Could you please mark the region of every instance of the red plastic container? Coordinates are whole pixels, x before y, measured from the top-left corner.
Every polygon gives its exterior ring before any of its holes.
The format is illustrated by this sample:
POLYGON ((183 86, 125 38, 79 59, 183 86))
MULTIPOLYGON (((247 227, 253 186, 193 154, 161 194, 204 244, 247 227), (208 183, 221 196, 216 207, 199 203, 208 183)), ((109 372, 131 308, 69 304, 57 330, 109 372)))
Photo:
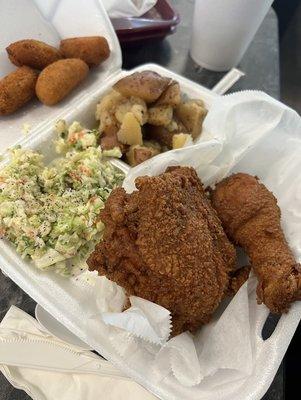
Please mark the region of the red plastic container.
POLYGON ((162 39, 166 36, 173 33, 180 21, 180 17, 178 13, 170 4, 167 0, 158 0, 155 6, 141 17, 117 18, 112 18, 111 20, 118 37, 121 43, 136 42, 143 40, 154 38, 158 39, 162 39))

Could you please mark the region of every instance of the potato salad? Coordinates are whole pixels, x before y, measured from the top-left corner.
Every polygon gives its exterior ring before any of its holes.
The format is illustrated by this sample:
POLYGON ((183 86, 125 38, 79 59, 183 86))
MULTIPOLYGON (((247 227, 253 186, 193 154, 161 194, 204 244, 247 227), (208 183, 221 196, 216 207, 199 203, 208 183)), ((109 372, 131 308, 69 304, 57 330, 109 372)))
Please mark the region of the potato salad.
POLYGON ((48 165, 43 163, 43 155, 34 151, 17 147, 10 150, 10 161, 0 172, 0 232, 2 237, 7 239, 15 245, 17 251, 22 257, 31 259, 37 268, 42 270, 51 269, 63 275, 68 276, 75 274, 78 269, 84 268, 87 257, 101 237, 103 226, 99 214, 112 189, 122 184, 124 174, 120 170, 113 166, 107 157, 112 156, 122 156, 118 148, 103 152, 97 144, 98 131, 83 129, 76 121, 68 129, 64 122, 60 121, 57 125, 58 138, 55 142, 56 150, 61 156, 48 165))

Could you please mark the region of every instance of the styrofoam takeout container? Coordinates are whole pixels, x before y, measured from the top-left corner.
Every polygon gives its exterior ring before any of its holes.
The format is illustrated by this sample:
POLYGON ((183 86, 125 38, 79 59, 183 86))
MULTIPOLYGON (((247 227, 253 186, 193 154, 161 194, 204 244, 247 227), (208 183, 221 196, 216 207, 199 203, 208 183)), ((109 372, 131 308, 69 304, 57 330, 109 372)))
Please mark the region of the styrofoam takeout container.
MULTIPOLYGON (((46 2, 37 0, 47 18, 43 19, 31 0, 0 0, 0 26, 7 34, 0 36, 0 77, 14 67, 3 61, 7 59, 3 49, 11 42, 27 37, 44 40, 57 45, 60 38, 83 35, 103 34, 108 39, 112 52, 110 58, 99 68, 95 69, 87 81, 63 102, 51 108, 38 103, 34 104, 30 103, 26 108, 11 116, 1 119, 0 126, 0 151, 5 150, 7 146, 17 143, 25 147, 41 150, 48 161, 56 156, 52 148, 53 126, 57 119, 63 118, 69 123, 78 120, 88 127, 95 126, 95 112, 96 104, 105 92, 110 89, 113 83, 129 72, 121 71, 121 52, 114 30, 102 6, 93 1, 87 1, 83 8, 79 1, 63 0, 56 2, 46 2), (32 128, 26 138, 22 132, 23 123, 29 124, 32 128)), ((299 321, 299 316, 294 306, 289 314, 282 317, 271 337, 264 342, 261 337, 261 331, 269 311, 264 307, 258 307, 254 316, 257 334, 255 351, 256 357, 253 373, 239 386, 233 385, 231 391, 216 397, 216 393, 206 392, 194 393, 168 377, 158 383, 146 366, 144 370, 134 365, 129 366, 123 358, 117 354, 108 337, 106 324, 102 324, 102 329, 95 329, 87 324, 87 316, 98 314, 97 304, 89 288, 72 279, 66 279, 52 272, 43 273, 17 255, 13 246, 5 241, 0 241, 0 268, 38 303, 76 335, 127 374, 163 400, 190 400, 194 399, 213 400, 219 399, 228 400, 259 400, 268 388, 274 376, 299 321)), ((154 64, 139 66, 133 71, 141 71, 147 69, 169 76, 179 81, 182 91, 191 97, 198 97, 204 100, 208 108, 217 95, 201 86, 154 64)))

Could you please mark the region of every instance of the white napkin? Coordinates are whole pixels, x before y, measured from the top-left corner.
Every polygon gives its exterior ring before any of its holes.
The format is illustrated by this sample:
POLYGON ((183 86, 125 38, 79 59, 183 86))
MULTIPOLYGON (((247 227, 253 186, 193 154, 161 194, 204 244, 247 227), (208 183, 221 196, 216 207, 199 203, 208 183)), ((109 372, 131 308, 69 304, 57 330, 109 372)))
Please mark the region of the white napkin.
POLYGON ((134 17, 138 17, 142 15, 148 11, 156 4, 157 0, 98 0, 102 1, 105 8, 111 18, 134 17))
MULTIPOLYGON (((1 353, 0 356, 0 370, 14 387, 24 390, 33 400, 93 400, 97 399, 116 400, 122 400, 126 399, 137 400, 155 400, 156 398, 139 385, 133 381, 109 377, 104 377, 92 374, 66 373, 41 370, 5 365, 1 365, 1 353)), ((0 335, 0 341, 9 338, 15 341, 18 334, 20 342, 32 337, 37 338, 47 338, 52 341, 53 347, 53 352, 61 343, 65 346, 69 346, 72 351, 74 347, 51 336, 35 319, 16 307, 12 306, 0 324, 2 331, 0 335)), ((88 355, 91 354, 91 360, 96 358, 89 352, 84 353, 88 355)), ((23 360, 20 355, 20 362, 26 362, 29 360, 23 360)), ((108 366, 111 370, 112 365, 108 362, 108 366)))

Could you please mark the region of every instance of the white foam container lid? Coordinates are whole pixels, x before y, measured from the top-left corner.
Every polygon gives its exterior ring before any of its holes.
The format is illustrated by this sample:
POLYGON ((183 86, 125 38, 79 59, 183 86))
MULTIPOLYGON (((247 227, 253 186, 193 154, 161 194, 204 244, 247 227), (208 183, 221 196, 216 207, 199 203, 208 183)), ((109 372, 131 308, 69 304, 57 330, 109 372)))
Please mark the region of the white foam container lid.
MULTIPOLYGON (((128 73, 121 70, 121 51, 116 35, 100 0, 90 0, 83 3, 78 0, 36 0, 44 17, 39 12, 32 0, 0 0, 0 22, 1 30, 6 33, 0 37, 0 77, 15 69, 7 60, 5 47, 12 42, 26 38, 35 38, 57 46, 60 38, 89 35, 103 35, 108 39, 111 50, 111 56, 100 68, 96 68, 82 85, 62 102, 52 108, 33 101, 14 115, 0 119, 0 151, 3 152, 7 147, 17 143, 25 147, 40 150, 48 162, 56 156, 52 148, 53 126, 57 119, 63 118, 70 123, 77 119, 86 127, 95 126, 95 107, 102 95, 111 88, 113 83, 128 73), (22 129, 24 122, 32 127, 27 137, 23 136, 22 129)), ((276 372, 300 319, 297 308, 293 306, 289 314, 282 316, 272 336, 264 342, 261 337, 261 331, 268 314, 267 308, 259 306, 254 316, 258 335, 255 352, 256 357, 253 373, 237 386, 233 383, 233 387, 228 393, 194 392, 167 378, 159 384, 147 370, 147 365, 143 371, 139 366, 129 365, 117 354, 108 338, 106 324, 101 324, 102 329, 87 328, 87 315, 94 315, 98 313, 96 302, 86 287, 71 279, 64 278, 52 272, 43 273, 18 256, 13 246, 5 241, 0 241, 0 266, 3 271, 37 302, 70 330, 131 377, 162 399, 171 400, 191 400, 195 399, 206 400, 259 400, 267 390, 276 372)), ((212 101, 217 95, 205 88, 157 65, 149 64, 138 67, 130 72, 148 69, 173 78, 180 82, 182 91, 191 97, 198 97, 203 99, 209 109, 212 101)))
POLYGON ((121 51, 118 40, 111 23, 103 7, 101 2, 89 0, 83 3, 79 0, 35 0, 9 0, 0 0, 0 24, 1 28, 0 43, 0 78, 17 68, 8 60, 5 49, 10 43, 23 39, 35 39, 44 41, 54 46, 58 46, 61 39, 70 37, 99 35, 107 38, 111 51, 110 57, 99 67, 92 69, 84 82, 62 101, 56 105, 51 107, 46 106, 37 100, 29 103, 14 114, 1 118, 0 124, 1 134, 1 149, 6 148, 22 137, 22 126, 27 123, 31 128, 30 135, 34 135, 38 131, 42 131, 67 112, 78 108, 82 109, 82 104, 110 77, 120 70, 122 61, 121 56, 121 51), (38 5, 44 14, 44 16, 39 12, 38 5))

